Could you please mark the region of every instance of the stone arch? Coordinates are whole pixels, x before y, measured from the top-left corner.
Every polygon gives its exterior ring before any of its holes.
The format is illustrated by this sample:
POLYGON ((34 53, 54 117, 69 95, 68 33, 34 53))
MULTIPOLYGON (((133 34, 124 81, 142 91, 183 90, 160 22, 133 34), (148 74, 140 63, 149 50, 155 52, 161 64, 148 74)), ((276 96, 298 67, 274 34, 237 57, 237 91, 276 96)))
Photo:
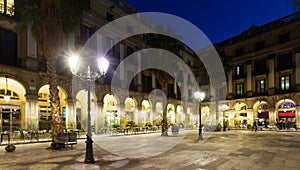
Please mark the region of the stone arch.
POLYGON ((29 115, 27 115, 26 108, 26 100, 25 96, 27 92, 25 87, 22 83, 17 80, 13 78, 8 77, 7 80, 7 85, 6 82, 6 77, 0 77, 0 121, 0 131, 10 131, 10 118, 11 116, 13 120, 12 129, 13 130, 17 129, 19 127, 25 127, 26 129, 27 123, 27 118, 32 115, 35 119, 33 120, 37 121, 34 114, 36 113, 32 113, 29 115), (7 101, 3 100, 5 95, 11 96, 9 97, 11 98, 7 101))
MULTIPOLYGON (((80 90, 76 95, 76 114, 77 120, 80 125, 80 128, 85 129, 83 130, 87 131, 88 117, 87 111, 88 109, 88 95, 86 90, 80 90)), ((95 93, 91 91, 90 94, 91 94, 90 99, 91 100, 90 105, 91 127, 93 132, 95 131, 97 118, 98 117, 97 112, 97 106, 96 97, 95 93)))

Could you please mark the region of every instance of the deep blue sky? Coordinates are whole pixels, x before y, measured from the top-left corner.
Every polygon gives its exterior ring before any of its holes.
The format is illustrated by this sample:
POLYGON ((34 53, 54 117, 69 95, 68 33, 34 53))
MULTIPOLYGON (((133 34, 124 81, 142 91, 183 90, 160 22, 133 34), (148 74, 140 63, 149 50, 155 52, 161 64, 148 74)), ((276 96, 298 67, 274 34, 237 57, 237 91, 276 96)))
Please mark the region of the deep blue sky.
POLYGON ((294 11, 292 3, 292 0, 124 0, 141 12, 160 12, 172 14, 185 19, 194 24, 205 33, 212 43, 217 43, 231 37, 235 36, 248 29, 254 24, 259 26, 280 18, 293 13, 294 11))

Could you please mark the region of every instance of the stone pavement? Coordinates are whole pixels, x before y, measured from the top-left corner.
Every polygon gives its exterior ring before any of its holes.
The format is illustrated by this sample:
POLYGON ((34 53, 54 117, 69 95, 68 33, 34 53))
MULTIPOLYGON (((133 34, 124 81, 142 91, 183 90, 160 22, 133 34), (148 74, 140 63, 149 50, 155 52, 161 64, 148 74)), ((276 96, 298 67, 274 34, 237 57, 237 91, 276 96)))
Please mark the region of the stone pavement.
POLYGON ((47 149, 51 143, 42 143, 22 144, 16 145, 16 150, 12 153, 5 152, 4 146, 0 146, 0 169, 35 169, 40 169, 44 170, 49 169, 61 169, 66 170, 73 169, 77 170, 86 169, 134 169, 138 170, 143 169, 184 169, 188 170, 199 169, 228 169, 232 170, 257 169, 293 169, 300 170, 300 132, 285 132, 263 131, 254 132, 250 131, 234 131, 218 132, 211 134, 205 133, 204 138, 208 139, 201 142, 197 142, 198 131, 194 130, 189 132, 181 130, 178 136, 161 137, 158 133, 121 136, 113 136, 97 135, 93 136, 94 142, 94 150, 95 164, 83 164, 85 153, 85 145, 84 140, 79 140, 73 150, 55 150, 47 149))

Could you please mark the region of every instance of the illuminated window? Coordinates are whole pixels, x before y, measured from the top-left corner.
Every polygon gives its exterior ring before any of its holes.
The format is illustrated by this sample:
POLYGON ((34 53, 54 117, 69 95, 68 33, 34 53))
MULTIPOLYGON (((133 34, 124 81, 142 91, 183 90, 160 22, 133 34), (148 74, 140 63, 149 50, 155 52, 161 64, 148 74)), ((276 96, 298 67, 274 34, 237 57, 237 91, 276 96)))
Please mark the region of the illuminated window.
POLYGON ((235 74, 236 78, 241 78, 243 75, 243 69, 242 65, 238 65, 240 66, 236 66, 235 69, 235 74))
POLYGON ((241 84, 236 84, 236 94, 240 96, 244 94, 243 93, 244 89, 243 90, 244 86, 243 88, 243 83, 239 83, 241 84))
POLYGON ((0 89, 0 99, 4 99, 4 97, 6 94, 10 96, 10 99, 14 99, 18 100, 21 98, 19 96, 15 91, 3 89, 0 89))
POLYGON ((264 93, 265 91, 265 80, 263 79, 261 80, 257 80, 256 83, 256 91, 259 95, 259 93, 264 93))
POLYGON ((289 90, 291 85, 291 79, 290 75, 284 75, 286 76, 281 76, 280 79, 280 90, 285 91, 285 90, 289 90))
POLYGON ((15 9, 14 0, 0 0, 0 12, 3 14, 10 16, 14 16, 15 9))

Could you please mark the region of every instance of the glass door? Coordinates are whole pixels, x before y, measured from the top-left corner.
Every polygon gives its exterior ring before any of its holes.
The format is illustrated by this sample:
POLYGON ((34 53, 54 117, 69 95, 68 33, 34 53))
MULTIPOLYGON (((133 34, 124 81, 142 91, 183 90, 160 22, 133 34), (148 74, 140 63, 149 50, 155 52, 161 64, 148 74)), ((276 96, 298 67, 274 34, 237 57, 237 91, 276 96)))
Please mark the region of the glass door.
POLYGON ((21 125, 21 113, 20 106, 18 105, 0 105, 0 117, 1 123, 0 127, 1 132, 10 131, 12 128, 12 131, 18 130, 21 125))

